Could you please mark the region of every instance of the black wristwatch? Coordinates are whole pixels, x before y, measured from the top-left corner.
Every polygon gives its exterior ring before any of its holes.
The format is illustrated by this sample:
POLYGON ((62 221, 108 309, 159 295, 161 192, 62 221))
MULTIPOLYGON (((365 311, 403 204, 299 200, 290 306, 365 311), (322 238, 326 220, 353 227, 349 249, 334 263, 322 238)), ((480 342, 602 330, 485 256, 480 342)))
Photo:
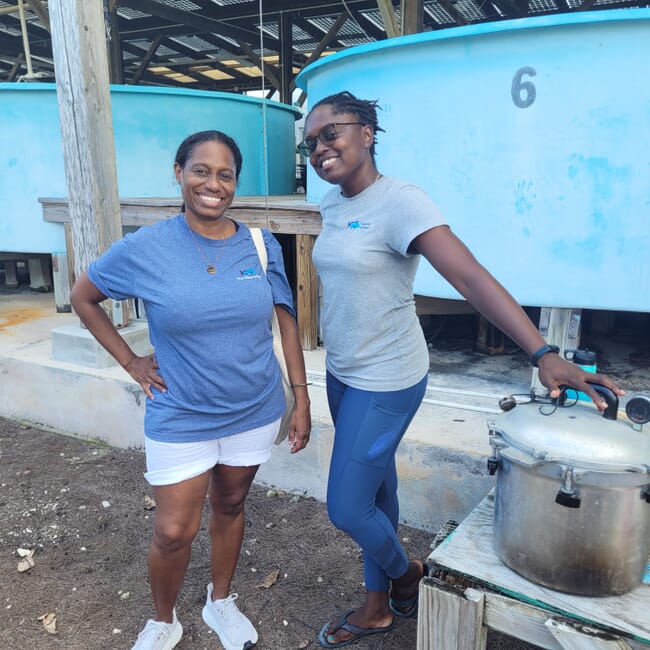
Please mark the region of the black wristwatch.
POLYGON ((558 345, 553 345, 545 344, 536 351, 530 356, 530 361, 534 367, 538 367, 538 362, 540 358, 544 355, 548 353, 555 353, 559 354, 560 349, 558 345))

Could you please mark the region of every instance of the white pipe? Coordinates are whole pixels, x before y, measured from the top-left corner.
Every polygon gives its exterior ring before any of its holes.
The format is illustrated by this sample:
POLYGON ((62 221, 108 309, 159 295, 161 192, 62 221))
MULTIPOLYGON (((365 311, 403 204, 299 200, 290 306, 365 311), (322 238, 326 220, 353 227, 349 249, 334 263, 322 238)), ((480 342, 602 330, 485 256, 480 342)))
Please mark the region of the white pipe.
MULTIPOLYGON (((428 398, 424 398, 422 402, 431 405, 483 413, 490 414, 498 414, 502 412, 501 409, 495 408, 475 406, 456 402, 451 402, 432 399, 428 398)), ((494 395, 452 389, 433 387, 427 387, 427 390, 438 390, 441 392, 452 393, 496 399, 494 395)), ((308 379, 313 386, 325 388, 327 384, 321 380, 325 377, 325 373, 318 371, 308 371, 308 379)))
POLYGON ((28 74, 29 77, 33 76, 33 72, 29 42, 23 4, 23 0, 18 0, 18 6, 20 17, 22 36, 25 56, 28 74))

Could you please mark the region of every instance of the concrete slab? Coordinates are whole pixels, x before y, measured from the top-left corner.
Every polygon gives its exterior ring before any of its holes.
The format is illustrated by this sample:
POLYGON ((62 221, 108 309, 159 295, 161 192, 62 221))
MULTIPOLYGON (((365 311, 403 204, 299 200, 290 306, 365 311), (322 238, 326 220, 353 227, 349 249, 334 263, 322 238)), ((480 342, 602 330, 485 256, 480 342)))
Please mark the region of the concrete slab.
MULTIPOLYGON (((425 399, 400 448, 397 459, 400 478, 401 518, 405 523, 435 532, 449 519, 462 520, 493 486, 495 478, 488 476, 484 465, 489 451, 487 421, 498 412, 498 399, 504 395, 529 392, 531 370, 524 354, 513 349, 508 354, 490 357, 472 351, 467 339, 437 337, 432 341, 430 382, 425 399)), ((92 368, 52 357, 52 331, 80 327, 74 314, 57 313, 53 294, 20 293, 0 294, 0 416, 27 421, 65 434, 102 440, 118 447, 142 448, 145 395, 138 385, 120 367, 92 368)), ((312 404, 313 432, 309 447, 299 455, 290 455, 286 444, 275 449, 271 461, 260 469, 257 482, 324 500, 333 432, 325 392, 325 352, 321 349, 305 353, 312 404)), ((639 354, 634 344, 608 338, 608 364, 618 372, 612 374, 625 379, 623 387, 650 391, 650 368, 644 353, 639 354)))

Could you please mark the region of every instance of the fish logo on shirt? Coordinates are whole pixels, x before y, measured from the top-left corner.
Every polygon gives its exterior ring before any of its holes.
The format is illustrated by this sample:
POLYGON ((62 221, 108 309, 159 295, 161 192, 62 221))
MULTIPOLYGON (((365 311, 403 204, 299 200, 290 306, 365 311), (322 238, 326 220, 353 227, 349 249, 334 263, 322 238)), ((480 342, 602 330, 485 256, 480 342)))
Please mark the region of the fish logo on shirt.
POLYGON ((351 230, 364 229, 369 229, 371 224, 370 222, 365 222, 357 220, 352 220, 354 221, 348 221, 347 228, 351 230))
POLYGON ((256 268, 252 266, 244 270, 240 270, 238 280, 245 280, 258 279, 262 276, 257 272, 256 268))

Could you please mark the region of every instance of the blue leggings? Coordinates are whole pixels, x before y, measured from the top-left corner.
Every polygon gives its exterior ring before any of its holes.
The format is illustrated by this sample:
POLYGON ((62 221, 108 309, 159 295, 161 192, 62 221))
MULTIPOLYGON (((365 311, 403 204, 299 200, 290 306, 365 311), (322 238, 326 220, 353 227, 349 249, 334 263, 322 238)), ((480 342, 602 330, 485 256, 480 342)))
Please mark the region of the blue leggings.
POLYGON ((390 579, 401 577, 408 569, 408 561, 396 534, 399 516, 395 456, 397 448, 423 398, 427 382, 427 376, 414 386, 403 390, 383 392, 372 392, 351 388, 327 372, 327 392, 329 407, 335 426, 335 436, 328 483, 327 501, 329 518, 334 525, 348 534, 358 543, 363 552, 366 589, 372 591, 388 591, 390 579))

